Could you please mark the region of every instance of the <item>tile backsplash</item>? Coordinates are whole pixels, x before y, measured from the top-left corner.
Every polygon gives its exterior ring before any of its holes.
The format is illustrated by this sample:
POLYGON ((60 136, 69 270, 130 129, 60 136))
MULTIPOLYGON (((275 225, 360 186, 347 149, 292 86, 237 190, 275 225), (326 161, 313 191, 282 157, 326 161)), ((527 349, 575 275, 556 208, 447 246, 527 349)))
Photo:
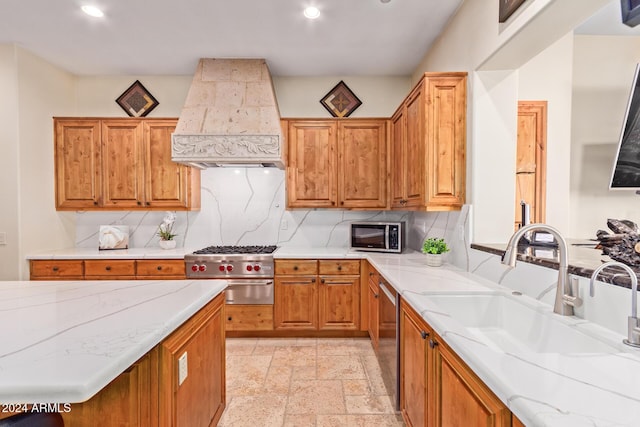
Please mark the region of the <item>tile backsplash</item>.
MULTIPOLYGON (((408 248, 419 250, 425 237, 444 237, 452 248, 448 261, 466 267, 469 206, 464 206, 461 211, 447 212, 361 211, 319 209, 306 209, 286 210, 285 171, 271 168, 210 168, 202 171, 202 204, 200 212, 176 212, 176 221, 174 227, 178 247, 197 249, 211 245, 237 245, 274 244, 282 246, 349 247, 349 222, 358 220, 389 221, 405 220, 408 227, 408 248)), ((78 212, 76 220, 76 247, 98 248, 98 233, 100 225, 128 225, 130 229, 129 247, 158 247, 157 229, 166 213, 162 211, 115 211, 111 212, 78 212)))

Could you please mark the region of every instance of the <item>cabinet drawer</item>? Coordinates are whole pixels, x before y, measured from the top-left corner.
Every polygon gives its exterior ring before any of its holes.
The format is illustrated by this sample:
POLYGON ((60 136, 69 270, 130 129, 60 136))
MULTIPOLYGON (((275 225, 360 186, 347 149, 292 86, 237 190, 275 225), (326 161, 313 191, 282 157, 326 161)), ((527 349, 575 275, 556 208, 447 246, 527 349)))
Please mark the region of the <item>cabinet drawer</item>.
POLYGON ((149 279, 168 277, 180 279, 185 277, 185 261, 181 259, 179 260, 138 260, 136 263, 136 277, 140 279, 151 278, 149 279))
POLYGON ((274 330, 273 315, 273 305, 225 305, 226 331, 233 331, 248 330, 252 331, 263 330, 274 330))
POLYGON ((30 277, 32 280, 37 279, 45 279, 66 278, 82 279, 83 275, 83 260, 39 260, 30 262, 30 277))
POLYGON ((275 275, 289 275, 293 274, 298 275, 316 275, 318 270, 317 267, 317 260, 275 260, 275 275))
POLYGON ((319 274, 322 275, 360 275, 360 260, 319 260, 319 274))
POLYGON ((128 278, 135 278, 135 260, 85 260, 85 276, 95 278, 95 276, 102 276, 106 278, 118 276, 125 276, 128 278))

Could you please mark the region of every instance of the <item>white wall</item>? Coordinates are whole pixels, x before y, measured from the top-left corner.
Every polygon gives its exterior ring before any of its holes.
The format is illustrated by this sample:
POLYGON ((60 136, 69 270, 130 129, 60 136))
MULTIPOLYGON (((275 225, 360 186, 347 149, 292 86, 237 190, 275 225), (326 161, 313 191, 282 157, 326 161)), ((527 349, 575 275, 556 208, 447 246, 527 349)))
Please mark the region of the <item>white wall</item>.
POLYGON ((574 42, 572 135, 571 144, 571 187, 570 208, 572 215, 570 235, 594 238, 598 229, 608 230, 606 224, 607 218, 624 219, 640 222, 640 197, 631 190, 610 191, 608 188, 636 65, 640 60, 640 37, 618 36, 594 36, 578 35, 574 42))
POLYGON ((522 66, 519 70, 518 100, 548 100, 547 137, 547 168, 546 223, 553 225, 565 235, 575 238, 594 236, 573 235, 571 229, 569 194, 570 182, 571 127, 573 47, 573 34, 569 33, 522 66))
POLYGON ((19 137, 18 124, 18 72, 16 64, 16 49, 12 46, 0 45, 0 106, 0 146, 2 155, 0 157, 0 200, 2 200, 2 209, 0 209, 0 232, 6 233, 7 245, 0 245, 0 279, 16 280, 19 274, 18 267, 20 263, 19 254, 19 235, 18 231, 19 217, 18 195, 20 189, 18 179, 18 141, 19 137))

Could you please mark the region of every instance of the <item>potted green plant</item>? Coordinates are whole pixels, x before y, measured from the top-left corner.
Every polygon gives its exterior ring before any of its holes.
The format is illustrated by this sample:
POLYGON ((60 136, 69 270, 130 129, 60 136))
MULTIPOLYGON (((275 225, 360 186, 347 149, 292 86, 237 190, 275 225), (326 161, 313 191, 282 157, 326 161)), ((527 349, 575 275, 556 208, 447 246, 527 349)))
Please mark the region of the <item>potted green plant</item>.
POLYGON ((424 242, 422 247, 422 251, 426 256, 427 261, 427 265, 436 267, 442 265, 443 261, 443 255, 450 250, 447 244, 443 238, 427 238, 424 242))
POLYGON ((166 249, 172 249, 176 247, 176 242, 173 238, 178 235, 173 232, 173 227, 175 220, 175 215, 171 212, 167 212, 164 218, 162 223, 159 225, 157 234, 160 238, 159 244, 161 248, 166 249))

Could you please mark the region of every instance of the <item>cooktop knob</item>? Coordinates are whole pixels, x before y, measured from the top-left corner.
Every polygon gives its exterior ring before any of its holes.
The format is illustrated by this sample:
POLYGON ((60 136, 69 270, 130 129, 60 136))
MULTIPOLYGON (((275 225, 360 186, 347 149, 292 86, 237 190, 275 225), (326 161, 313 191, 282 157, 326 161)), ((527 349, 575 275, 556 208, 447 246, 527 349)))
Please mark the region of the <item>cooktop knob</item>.
POLYGON ((222 272, 226 271, 225 270, 225 266, 224 265, 220 265, 219 267, 219 271, 222 272))
POLYGON ((256 271, 260 271, 261 269, 260 265, 256 265, 252 268, 256 271))
POLYGON ((196 265, 194 264, 191 268, 191 269, 193 272, 197 272, 198 270, 198 265, 196 265))
POLYGON ((226 271, 229 272, 231 272, 233 270, 233 266, 231 265, 227 265, 226 267, 226 271))
POLYGON ((199 271, 202 272, 206 271, 206 265, 200 265, 199 267, 199 271))
POLYGON ((252 267, 254 266, 248 265, 246 266, 246 270, 250 272, 251 271, 255 268, 252 267))

